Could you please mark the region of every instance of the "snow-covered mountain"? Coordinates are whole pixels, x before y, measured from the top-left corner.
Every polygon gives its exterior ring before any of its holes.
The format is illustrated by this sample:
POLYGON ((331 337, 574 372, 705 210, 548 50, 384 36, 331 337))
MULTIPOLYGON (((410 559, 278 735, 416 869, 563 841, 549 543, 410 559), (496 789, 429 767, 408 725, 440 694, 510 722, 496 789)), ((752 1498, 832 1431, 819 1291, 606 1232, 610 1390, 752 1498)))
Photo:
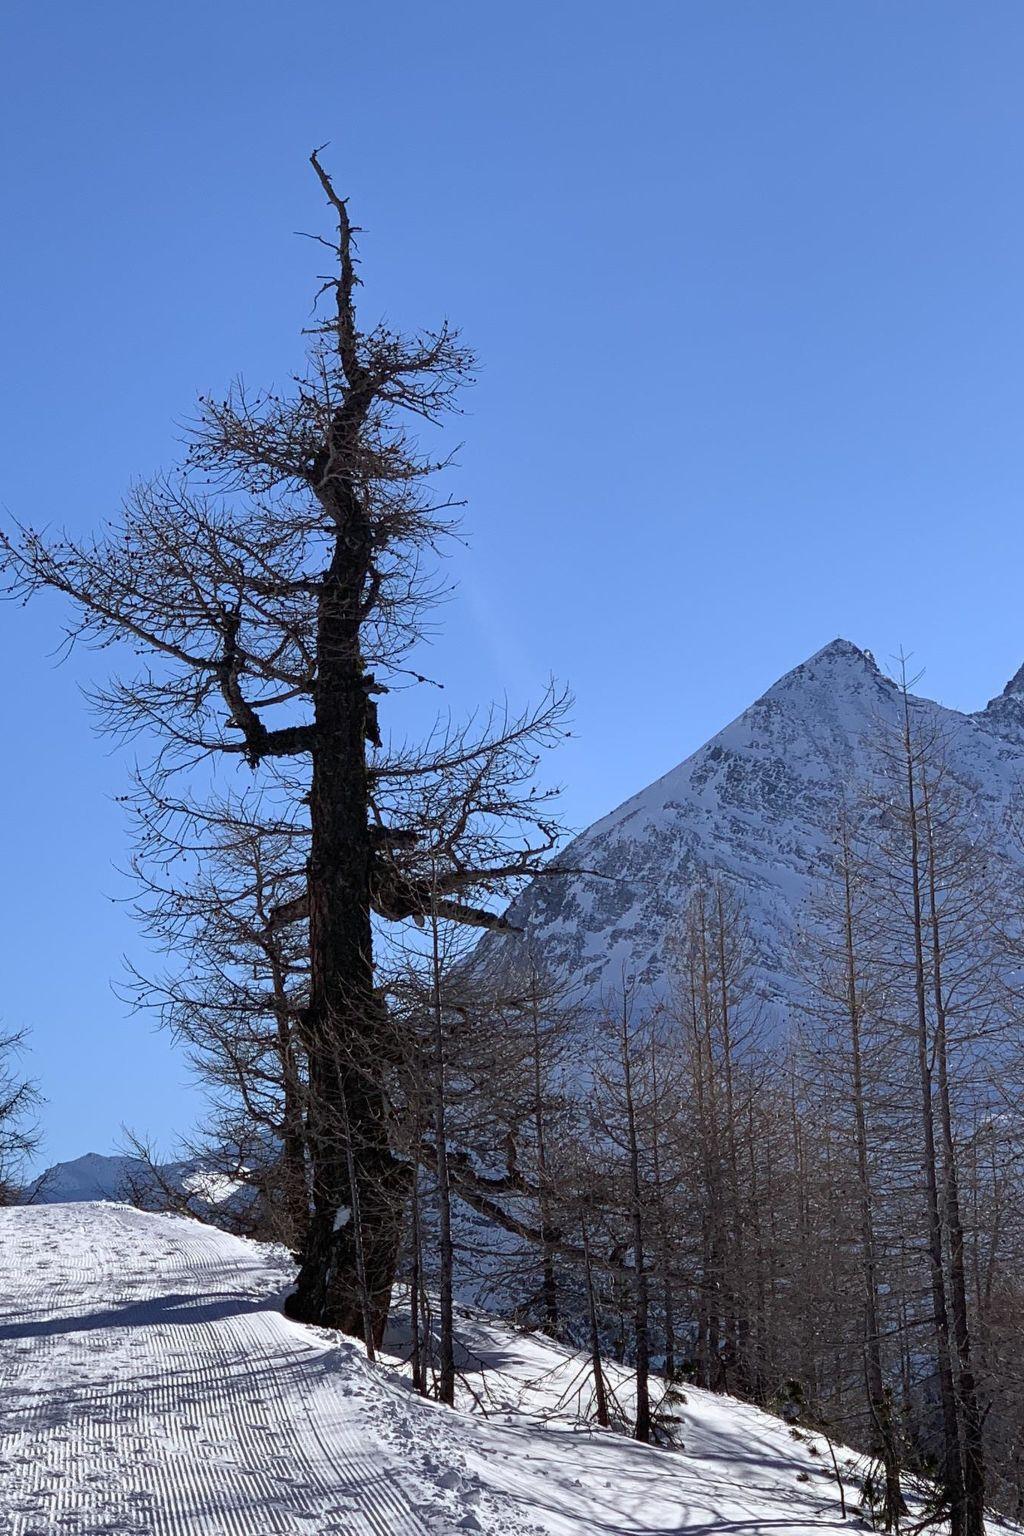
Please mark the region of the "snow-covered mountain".
POLYGON ((102 1201, 123 1201, 145 1196, 147 1191, 152 1191, 154 1204, 162 1204, 155 1174, 166 1188, 190 1197, 197 1214, 221 1206, 236 1196, 242 1186, 197 1158, 164 1163, 152 1171, 142 1159, 129 1155, 106 1155, 90 1152, 76 1159, 52 1165, 30 1183, 26 1191, 27 1202, 34 1204, 65 1204, 102 1201))
MULTIPOLYGON (((688 893, 702 874, 717 874, 740 895, 748 914, 761 991, 776 1011, 784 1011, 791 994, 791 941, 832 854, 839 801, 874 773, 880 732, 898 726, 901 692, 866 651, 838 638, 776 682, 763 696, 684 762, 586 830, 558 856, 557 872, 538 877, 507 914, 521 934, 487 934, 477 952, 481 964, 499 970, 514 967, 528 949, 553 973, 571 978, 594 998, 620 985, 630 975, 651 998, 667 987, 667 952, 688 893)), ((978 713, 964 714, 916 697, 911 706, 922 727, 941 727, 948 765, 980 815, 1001 826, 1008 804, 1024 775, 1024 667, 997 697, 978 713)), ((999 830, 1007 856, 1016 856, 1011 836, 999 830)))
POLYGON ((30 1184, 28 1194, 34 1203, 74 1203, 103 1200, 117 1200, 126 1198, 130 1181, 143 1167, 140 1160, 129 1156, 107 1155, 90 1152, 76 1159, 55 1164, 48 1168, 30 1184))

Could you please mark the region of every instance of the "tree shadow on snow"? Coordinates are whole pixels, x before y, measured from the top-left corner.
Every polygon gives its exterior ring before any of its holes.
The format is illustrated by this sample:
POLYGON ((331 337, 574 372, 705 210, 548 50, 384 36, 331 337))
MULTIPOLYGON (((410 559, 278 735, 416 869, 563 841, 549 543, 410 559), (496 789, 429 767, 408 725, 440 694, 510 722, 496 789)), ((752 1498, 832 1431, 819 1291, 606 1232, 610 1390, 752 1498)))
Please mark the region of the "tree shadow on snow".
POLYGON ((192 1294, 172 1293, 139 1302, 91 1313, 0 1324, 0 1340, 38 1338, 103 1329, 148 1326, 184 1326, 208 1323, 243 1314, 269 1310, 266 1298, 246 1298, 235 1295, 199 1298, 192 1294))

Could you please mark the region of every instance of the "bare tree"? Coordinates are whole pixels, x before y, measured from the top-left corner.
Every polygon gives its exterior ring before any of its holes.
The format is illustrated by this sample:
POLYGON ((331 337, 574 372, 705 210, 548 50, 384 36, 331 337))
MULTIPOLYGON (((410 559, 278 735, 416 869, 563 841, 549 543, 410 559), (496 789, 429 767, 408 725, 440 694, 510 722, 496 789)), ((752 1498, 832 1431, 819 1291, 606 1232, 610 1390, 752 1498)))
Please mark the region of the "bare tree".
POLYGON ((38 1130, 32 1115, 40 1102, 40 1096, 35 1083, 22 1077, 16 1066, 17 1058, 24 1048, 27 1037, 26 1031, 11 1031, 0 1036, 0 1204, 20 1203, 25 1197, 24 1179, 26 1162, 39 1144, 38 1130))
POLYGON ((140 890, 136 909, 146 929, 169 957, 166 972, 154 977, 132 971, 128 995, 139 1008, 159 1007, 161 1022, 187 1046, 191 1065, 210 1096, 210 1121, 203 1144, 190 1149, 212 1165, 232 1158, 229 1172, 252 1188, 257 1199, 259 1230, 296 1248, 302 1242, 310 1215, 306 1135, 307 1078, 301 1023, 308 996, 309 948, 301 924, 277 925, 273 914, 305 888, 305 839, 256 798, 212 800, 191 818, 189 839, 178 821, 171 828, 143 788, 134 799, 137 853, 132 863, 140 890))
POLYGON ((472 370, 471 355, 448 325, 406 337, 381 324, 362 331, 357 318, 356 228, 316 154, 311 161, 337 225, 321 293, 333 307, 310 327, 309 365, 286 392, 253 394, 240 385, 224 399, 201 398, 181 471, 131 489, 121 515, 93 540, 80 541, 19 526, 1 538, 8 591, 21 597, 49 588, 71 600, 68 638, 143 655, 142 670, 117 678, 96 697, 106 729, 125 735, 153 734, 159 746, 145 778, 163 796, 175 772, 221 757, 246 763, 273 784, 280 770, 301 780, 309 819, 304 890, 272 919, 308 923, 309 977, 301 1030, 308 1075, 308 1134, 312 1209, 290 1311, 298 1318, 355 1332, 363 1331, 357 1252, 361 1244, 375 1335, 384 1327, 409 1171, 391 1148, 392 1118, 384 1080, 392 1031, 374 973, 375 916, 389 923, 423 920, 435 904, 441 917, 478 926, 501 925, 493 909, 556 843, 547 797, 530 789, 539 747, 559 737, 566 698, 550 692, 538 708, 515 717, 499 714, 462 728, 443 722, 422 748, 384 742, 377 700, 421 675, 408 663, 438 589, 429 561, 452 526, 452 501, 430 486, 447 461, 420 451, 409 425, 439 423, 472 370), (362 1231, 337 1216, 356 1207, 362 1231), (350 1190, 349 1150, 358 1189, 350 1190))
POLYGON ((901 926, 905 937, 895 953, 897 997, 901 971, 909 985, 920 1094, 920 1144, 926 1216, 926 1244, 943 1434, 943 1481, 948 1500, 952 1536, 980 1536, 984 1529, 985 1478, 981 1418, 972 1364, 959 1195, 959 1156, 955 1139, 949 1065, 951 1027, 955 1018, 965 1048, 980 1024, 991 1041, 997 1036, 992 998, 1001 988, 991 937, 998 929, 985 918, 990 891, 984 860, 964 832, 957 788, 948 780, 942 738, 914 720, 905 669, 902 678, 903 711, 899 739, 888 746, 888 763, 893 793, 885 798, 886 828, 876 841, 874 855, 883 884, 880 908, 896 934, 901 926))
POLYGON ((762 1344, 755 1342, 753 1294, 758 1283, 751 1269, 752 1207, 747 1190, 744 1143, 753 1137, 752 1067, 761 1014, 748 984, 748 940, 744 915, 736 898, 718 881, 710 879, 697 887, 681 916, 678 941, 675 947, 673 1017, 684 1085, 675 1134, 681 1157, 690 1163, 689 1179, 700 1235, 700 1253, 695 1258, 701 1281, 697 1305, 697 1373, 701 1384, 718 1389, 755 1390, 759 1374, 757 1360, 762 1344))
MULTIPOLYGON (((885 1473, 881 1517, 885 1529, 898 1531, 906 1507, 901 1488, 901 1466, 897 1431, 883 1353, 883 1320, 875 1186, 879 1162, 885 1160, 885 1131, 872 1094, 881 1078, 892 1071, 894 1048, 891 1033, 879 1017, 884 1005, 884 984, 865 954, 872 911, 871 890, 858 861, 848 813, 844 809, 837 825, 834 876, 812 929, 803 939, 803 957, 811 956, 808 1008, 812 1016, 811 1058, 822 1065, 827 1086, 819 1097, 829 1100, 845 1162, 856 1170, 852 1198, 862 1281, 864 1384, 871 1423, 871 1442, 885 1473)), ((843 1220, 840 1241, 847 1227, 843 1220)))
POLYGON ((606 1061, 599 1063, 596 1076, 599 1093, 592 1110, 594 1127, 609 1148, 622 1153, 625 1224, 632 1258, 633 1326, 633 1351, 636 1374, 636 1400, 634 1438, 647 1442, 652 1438, 650 1375, 651 1352, 650 1287, 647 1253, 647 1230, 650 1201, 650 1151, 643 1133, 649 1126, 648 1084, 642 1072, 650 1020, 634 1018, 633 988, 625 978, 618 996, 609 1000, 605 1027, 610 1041, 606 1061))

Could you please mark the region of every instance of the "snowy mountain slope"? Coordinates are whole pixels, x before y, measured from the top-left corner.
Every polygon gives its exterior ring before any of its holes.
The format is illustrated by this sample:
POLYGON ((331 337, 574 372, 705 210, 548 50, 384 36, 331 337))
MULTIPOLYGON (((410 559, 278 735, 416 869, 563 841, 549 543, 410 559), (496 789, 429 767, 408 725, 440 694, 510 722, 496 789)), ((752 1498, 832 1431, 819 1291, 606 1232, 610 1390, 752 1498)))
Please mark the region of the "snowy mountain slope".
MULTIPOLYGON (((761 991, 782 1012, 792 994, 788 953, 815 883, 827 866, 840 797, 871 777, 879 732, 896 726, 901 705, 899 690, 879 669, 870 654, 839 638, 790 672, 690 758, 579 835, 555 861, 565 871, 536 878, 507 914, 522 934, 487 934, 477 950, 478 963, 499 971, 517 966, 528 948, 556 974, 574 978, 593 998, 621 984, 624 974, 634 976, 648 997, 664 994, 668 956, 682 904, 703 871, 718 875, 741 896, 748 913, 761 991)), ((982 817, 998 822, 1024 774, 1024 667, 999 697, 978 713, 965 715, 920 698, 912 706, 922 727, 939 727, 948 741, 949 764, 982 817)), ((1017 856, 1006 833, 1001 836, 1007 856, 1017 856)))
POLYGON ((122 1155, 106 1155, 90 1152, 76 1159, 51 1165, 30 1184, 27 1193, 32 1202, 61 1203, 122 1199, 126 1196, 128 1181, 143 1171, 144 1166, 140 1159, 122 1155))
MULTIPOLYGON (((765 1536, 783 1529, 800 1536, 843 1525, 828 1446, 816 1436, 796 1439, 784 1423, 748 1406, 694 1391, 679 1409, 684 1450, 651 1450, 621 1435, 593 1432, 581 1414, 583 1361, 556 1346, 481 1317, 462 1321, 463 1409, 450 1411, 413 1397, 390 1366, 371 1367, 354 1342, 288 1322, 276 1308, 290 1271, 275 1253, 182 1218, 143 1213, 124 1206, 77 1204, 0 1210, 0 1521, 9 1536, 343 1536, 450 1536, 470 1530, 501 1536, 644 1536, 684 1530, 765 1536)), ((852 1503, 856 1468, 840 1447, 837 1452, 852 1503)), ((628 1409, 629 1377, 617 1371, 612 1382, 628 1409)))
POLYGON ((247 1198, 242 1185, 198 1157, 162 1163, 152 1170, 140 1157, 88 1153, 76 1159, 52 1165, 30 1182, 25 1193, 26 1203, 39 1204, 140 1200, 157 1208, 165 1203, 159 1183, 190 1198, 190 1210, 205 1219, 233 1200, 247 1198), (152 1199, 145 1198, 152 1190, 152 1199))

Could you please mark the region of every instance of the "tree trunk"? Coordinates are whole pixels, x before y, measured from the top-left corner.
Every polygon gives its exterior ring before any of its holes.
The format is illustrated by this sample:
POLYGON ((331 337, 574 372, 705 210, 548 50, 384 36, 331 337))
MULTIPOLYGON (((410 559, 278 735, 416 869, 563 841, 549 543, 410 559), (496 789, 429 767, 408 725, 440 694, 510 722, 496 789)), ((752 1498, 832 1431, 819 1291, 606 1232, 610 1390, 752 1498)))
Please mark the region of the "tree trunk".
POLYGON ((958 1162, 954 1134, 948 1067, 948 1036, 946 1001, 943 980, 943 945, 936 884, 935 851, 929 790, 926 779, 922 784, 922 803, 928 847, 927 859, 933 995, 936 1018, 935 1064, 937 1073, 945 1191, 945 1211, 949 1248, 950 1297, 958 1368, 958 1388, 962 1438, 965 1536, 984 1536, 985 1463, 982 1421, 973 1366, 964 1256, 964 1234, 960 1207, 958 1162))
POLYGON ((581 1234, 584 1257, 584 1267, 587 1301, 589 1340, 598 1427, 608 1428, 610 1424, 607 1395, 602 1362, 599 1324, 594 1285, 593 1269, 590 1246, 589 1228, 585 1213, 581 1217, 581 1234))
POLYGON ((635 1297, 634 1320, 637 1389, 634 1436, 638 1441, 649 1442, 651 1434, 650 1393, 649 1379, 650 1363, 649 1292, 644 1245, 642 1191, 636 1118, 633 1090, 631 1050, 627 1002, 623 999, 621 1038, 625 1099, 627 1119, 632 1228, 635 1271, 635 1297))
POLYGON ((864 1289, 865 1377, 870 1409, 878 1437, 879 1453, 885 1476, 883 1529, 897 1532, 906 1507, 902 1494, 899 1458, 890 1400, 883 1377, 879 1312, 877 1266, 864 1089, 860 1007, 848 843, 844 833, 843 860, 844 900, 844 934, 846 958, 847 1014, 850 1031, 852 1087, 857 1164, 861 1262, 864 1289))
POLYGON ((927 1011, 927 982, 924 949, 924 929, 920 827, 914 752, 907 699, 904 694, 904 757, 912 906, 914 981, 917 1022, 917 1052, 921 1099, 922 1159, 926 1198, 927 1244, 943 1433, 943 1477, 950 1510, 950 1536, 966 1536, 964 1521, 964 1487, 958 1415, 950 1348, 950 1334, 943 1257, 942 1219, 939 1200, 935 1135, 932 1072, 929 1058, 931 1045, 927 1011))
POLYGON ((725 1156, 730 1212, 725 1227, 728 1272, 727 1301, 731 1323, 726 1332, 732 1343, 729 1351, 734 1363, 737 1390, 742 1397, 750 1395, 752 1385, 749 1356, 749 1316, 744 1281, 745 1272, 744 1233, 740 1206, 731 1007, 726 939, 727 920, 721 884, 716 886, 716 954, 725 1092, 725 1156))
POLYGON ((451 1220, 451 1194, 447 1140, 446 1066, 443 1010, 441 992, 441 964, 437 916, 435 911, 431 916, 432 944, 434 1095, 434 1137, 435 1141, 439 1231, 438 1252, 440 1268, 439 1283, 439 1350, 438 1399, 449 1406, 454 1406, 455 1388, 453 1313, 453 1278, 454 1256, 451 1220))
POLYGON ((383 1335, 395 1272, 402 1206, 409 1175, 390 1150, 387 1105, 378 1074, 389 1047, 386 1012, 374 989, 370 894, 372 853, 369 832, 369 789, 366 759, 367 695, 359 640, 362 593, 370 563, 370 524, 356 494, 342 479, 333 498, 338 537, 319 597, 313 767, 310 798, 311 848, 309 863, 310 997, 305 1024, 311 1102, 313 1213, 288 1314, 299 1320, 362 1335, 363 1329, 354 1222, 342 1222, 339 1212, 359 1208, 362 1255, 376 1341, 383 1335), (350 1189, 344 1130, 349 1126, 356 1190, 350 1189))
MULTIPOLYGON (((411 1331, 411 1365, 414 1390, 422 1396, 426 1396, 427 1384, 426 1361, 421 1302, 422 1272, 422 1238, 420 1204, 419 1168, 415 1163, 412 1176, 411 1211, 410 1327, 411 1331)), ((420 1138, 419 1120, 417 1116, 416 1127, 416 1146, 420 1138)))
POLYGON ((555 1265, 555 1245, 557 1233, 551 1214, 551 1188, 548 1163, 543 1091, 542 1046, 537 992, 538 978, 534 968, 531 980, 532 1045, 533 1069, 533 1109, 536 1144, 539 1213, 541 1220, 542 1248, 542 1273, 543 1331, 553 1338, 558 1335, 558 1292, 555 1265))

